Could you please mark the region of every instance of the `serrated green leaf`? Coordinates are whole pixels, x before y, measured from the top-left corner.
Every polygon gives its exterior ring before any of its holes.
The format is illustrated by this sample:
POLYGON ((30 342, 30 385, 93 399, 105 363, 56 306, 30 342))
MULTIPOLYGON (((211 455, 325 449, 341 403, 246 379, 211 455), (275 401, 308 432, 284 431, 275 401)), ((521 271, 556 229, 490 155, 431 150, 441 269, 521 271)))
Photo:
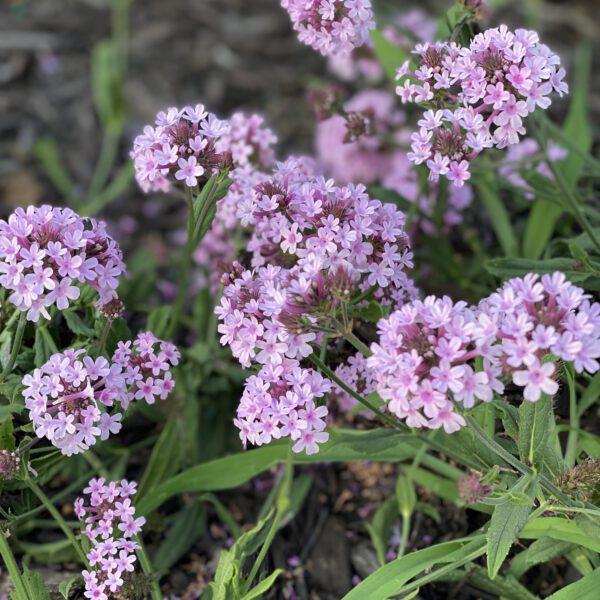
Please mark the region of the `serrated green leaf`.
POLYGON ((64 310, 62 314, 70 330, 76 335, 84 337, 91 337, 95 335, 95 330, 87 325, 75 310, 64 310))
POLYGON ((81 576, 76 576, 69 579, 63 580, 59 585, 59 592, 65 600, 69 600, 69 595, 74 586, 82 584, 83 580, 81 576))
POLYGON ((15 449, 16 440, 14 434, 13 420, 10 416, 2 420, 0 424, 0 449, 14 451, 15 449))
MULTIPOLYGON (((520 531, 525 526, 532 511, 533 503, 525 504, 508 499, 504 502, 496 506, 492 515, 487 533, 487 567, 488 575, 492 580, 497 575, 520 531)), ((521 494, 529 488, 531 481, 529 477, 522 477, 510 491, 521 494)))

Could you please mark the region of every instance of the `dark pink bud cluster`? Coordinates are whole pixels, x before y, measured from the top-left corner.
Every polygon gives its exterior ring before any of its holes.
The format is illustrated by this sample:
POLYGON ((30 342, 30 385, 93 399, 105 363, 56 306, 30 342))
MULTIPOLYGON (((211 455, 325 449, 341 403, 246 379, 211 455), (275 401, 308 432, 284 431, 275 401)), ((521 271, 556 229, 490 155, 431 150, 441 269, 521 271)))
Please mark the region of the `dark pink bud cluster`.
POLYGON ((46 438, 67 456, 85 451, 99 439, 104 440, 121 430, 122 413, 133 399, 143 400, 152 405, 157 397, 165 399, 175 385, 169 369, 178 362, 179 353, 173 344, 159 341, 152 333, 139 334, 133 345, 129 342, 120 342, 110 362, 103 357, 92 358, 82 349, 55 354, 42 366, 23 378, 25 405, 28 410, 37 436, 46 438), (155 351, 155 344, 159 344, 159 350, 155 351))
POLYGON ((134 164, 137 181, 143 191, 168 191, 174 182, 180 182, 187 187, 196 188, 200 180, 208 178, 222 167, 226 158, 216 149, 220 139, 229 132, 229 123, 218 119, 214 114, 207 112, 202 104, 180 108, 173 107, 158 113, 154 127, 149 125, 135 138, 131 154, 134 164))
POLYGON ((139 534, 145 522, 145 517, 135 517, 135 508, 131 500, 136 492, 137 483, 124 480, 106 483, 104 478, 91 480, 83 492, 89 498, 78 498, 74 504, 75 513, 79 520, 85 523, 85 534, 92 543, 92 549, 86 554, 91 568, 82 572, 85 585, 85 596, 91 600, 107 600, 119 595, 127 578, 135 569, 136 556, 135 551, 140 547, 132 538, 139 534))
POLYGON ((371 0, 281 0, 282 7, 288 11, 294 28, 298 33, 298 39, 324 55, 347 55, 355 48, 364 45, 369 39, 369 31, 375 28, 371 0))
POLYGON ((454 303, 447 297, 440 299, 431 297, 408 304, 379 322, 379 342, 371 346, 373 354, 366 362, 377 378, 377 391, 388 404, 389 410, 412 427, 444 428, 449 433, 465 425, 464 417, 456 410, 457 402, 470 409, 477 400, 490 401, 495 393, 502 394, 506 380, 522 388, 524 400, 535 402, 544 394, 552 396, 558 391, 556 358, 572 364, 577 372, 595 373, 599 369, 600 347, 600 303, 592 303, 581 289, 568 282, 562 273, 541 276, 533 274, 511 280, 475 307, 469 307, 464 302, 454 303))
POLYGON ((105 305, 115 299, 120 276, 124 274, 125 267, 119 245, 107 234, 105 223, 81 217, 69 208, 58 208, 45 205, 40 207, 30 206, 26 210, 19 208, 5 221, 0 219, 0 284, 11 292, 9 299, 19 310, 27 312, 27 319, 36 322, 42 317, 50 319, 48 308, 54 305, 61 310, 67 309, 71 301, 78 299, 81 291, 77 284, 84 283, 93 287, 99 294, 98 306, 105 305))
POLYGON ((410 70, 408 60, 398 71, 398 78, 405 81, 396 89, 403 102, 416 102, 430 107, 419 122, 420 130, 412 135, 412 151, 408 157, 416 164, 426 163, 433 181, 444 175, 456 186, 462 186, 470 177, 469 164, 483 149, 492 147, 503 148, 518 143, 525 132, 522 120, 537 108, 546 109, 551 105, 550 93, 556 92, 561 95, 569 90, 563 79, 566 72, 560 66, 560 59, 546 46, 540 43, 538 33, 518 28, 513 34, 504 25, 476 35, 467 48, 452 42, 438 42, 417 45, 413 53, 419 57, 420 63, 415 70, 410 70))

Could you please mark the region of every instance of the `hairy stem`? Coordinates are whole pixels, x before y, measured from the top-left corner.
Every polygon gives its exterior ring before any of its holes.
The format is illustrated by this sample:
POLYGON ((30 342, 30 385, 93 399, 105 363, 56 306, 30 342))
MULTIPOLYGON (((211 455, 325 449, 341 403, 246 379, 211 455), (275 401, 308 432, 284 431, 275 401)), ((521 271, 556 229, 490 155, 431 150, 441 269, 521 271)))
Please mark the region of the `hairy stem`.
POLYGON ((0 553, 16 592, 18 600, 30 600, 30 597, 28 593, 20 571, 7 540, 5 531, 0 530, 0 553))
POLYGON ((2 383, 11 372, 16 362, 21 346, 24 332, 27 322, 25 312, 21 312, 18 323, 10 355, 7 363, 0 375, 0 383, 2 383))

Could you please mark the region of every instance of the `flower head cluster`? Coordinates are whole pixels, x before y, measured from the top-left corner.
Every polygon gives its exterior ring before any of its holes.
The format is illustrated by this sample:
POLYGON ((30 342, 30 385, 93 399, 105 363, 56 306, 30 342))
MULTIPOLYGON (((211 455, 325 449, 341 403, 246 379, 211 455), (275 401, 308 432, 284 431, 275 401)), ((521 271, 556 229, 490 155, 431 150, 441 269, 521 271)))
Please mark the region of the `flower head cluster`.
POLYGON ((113 363, 122 369, 122 374, 127 390, 121 394, 120 402, 125 410, 132 400, 143 400, 149 404, 154 404, 157 398, 166 399, 175 386, 175 382, 172 377, 171 367, 177 365, 181 354, 172 343, 159 340, 152 332, 139 333, 135 341, 119 342, 112 358, 113 363))
POLYGON ((8 298, 19 310, 27 312, 27 319, 36 322, 42 317, 50 319, 48 308, 54 305, 61 310, 66 309, 72 301, 80 297, 80 288, 75 284, 85 283, 93 287, 100 295, 98 305, 104 305, 116 298, 119 278, 125 271, 120 246, 107 234, 105 223, 81 217, 68 208, 57 208, 45 205, 40 207, 19 208, 5 221, 0 219, 0 285, 12 292, 8 298))
MULTIPOLYGON (((326 174, 343 183, 360 181, 369 184, 377 182, 384 187, 395 191, 406 201, 417 204, 419 209, 413 222, 427 233, 436 231, 431 219, 435 211, 438 198, 438 186, 432 182, 425 192, 418 176, 403 147, 410 139, 410 131, 406 125, 406 114, 394 108, 394 97, 386 92, 374 89, 368 89, 360 92, 346 103, 345 110, 351 114, 359 113, 370 116, 371 129, 368 134, 355 141, 347 142, 347 120, 338 114, 318 123, 315 135, 316 157, 326 174)), ((464 209, 472 202, 473 191, 469 184, 461 187, 450 186, 443 212, 443 223, 448 229, 462 222, 464 209)))
POLYGON ((72 455, 86 450, 99 439, 104 440, 120 431, 122 415, 120 409, 126 409, 132 399, 143 400, 152 405, 157 397, 166 398, 175 385, 169 367, 178 363, 179 353, 171 343, 159 341, 152 333, 139 334, 133 345, 129 342, 120 342, 110 362, 102 356, 94 359, 86 355, 85 350, 69 350, 52 355, 46 363, 23 378, 25 405, 29 412, 37 436, 46 438, 66 455, 72 455), (113 408, 112 414, 105 409, 113 408))
POLYGON ((280 365, 284 358, 297 359, 306 357, 312 353, 311 343, 351 298, 353 292, 375 286, 403 288, 408 282, 404 269, 412 266, 407 236, 403 230, 404 216, 394 206, 370 199, 362 185, 339 187, 321 177, 302 176, 295 167, 299 163, 292 160, 280 165, 272 177, 257 187, 257 194, 238 208, 242 221, 255 226, 248 248, 252 253, 253 270, 245 270, 239 265, 226 277, 224 295, 216 312, 222 322, 219 326, 222 343, 230 345, 234 354, 244 366, 249 366, 253 360, 261 364, 280 365))
POLYGON ((499 371, 511 378, 513 383, 524 388, 524 399, 532 401, 538 400, 542 393, 553 395, 558 389, 556 367, 554 361, 548 359, 552 356, 573 365, 576 372, 594 373, 599 370, 600 346, 600 303, 592 303, 583 290, 567 281, 563 273, 557 272, 541 276, 533 274, 507 281, 502 288, 481 302, 479 319, 480 325, 477 342, 479 353, 499 371))
MULTIPOLYGON (((367 359, 361 354, 356 354, 349 357, 346 362, 339 365, 335 372, 336 376, 344 382, 344 383, 364 397, 366 397, 377 389, 377 379, 374 373, 369 367, 367 363, 367 359)), ((342 411, 350 411, 357 405, 357 401, 348 393, 335 384, 331 394, 337 402, 342 411)), ((363 411, 369 413, 372 411, 363 411)))
POLYGON ((531 187, 521 174, 522 171, 534 171, 550 179, 555 179, 550 167, 547 161, 553 162, 564 159, 568 155, 568 151, 555 143, 549 141, 547 152, 547 160, 542 156, 540 156, 541 150, 537 141, 532 138, 525 138, 518 144, 509 147, 505 156, 505 163, 499 169, 499 174, 513 185, 522 189, 526 198, 533 200, 535 196, 534 192, 531 187))
POLYGON ((96 442, 96 438, 107 439, 111 433, 118 433, 121 428, 121 413, 115 412, 112 416, 99 407, 111 407, 118 403, 124 391, 123 382, 119 367, 112 365, 103 357, 93 359, 85 354, 85 350, 68 350, 63 353, 55 354, 42 366, 23 378, 25 405, 28 410, 37 436, 46 438, 67 456, 84 451, 96 442))
MULTIPOLYGON (((158 113, 154 127, 148 125, 134 140, 131 156, 134 162, 136 179, 143 191, 168 191, 174 181, 191 188, 197 187, 200 181, 209 177, 227 162, 228 156, 221 154, 217 148, 222 137, 229 134, 230 127, 228 122, 219 120, 214 114, 207 112, 202 104, 180 108, 172 107, 158 113)), ((231 148, 231 140, 224 145, 231 148)))
POLYGON ((599 369, 600 347, 600 303, 592 303, 581 289, 568 282, 562 272, 540 276, 535 274, 509 280, 503 287, 485 299, 476 307, 468 307, 464 302, 454 303, 448 298, 439 299, 431 297, 408 304, 379 323, 380 342, 372 345, 373 354, 367 362, 377 377, 377 391, 388 404, 389 410, 412 427, 444 427, 447 432, 455 431, 466 423, 455 407, 457 402, 470 409, 477 400, 490 401, 494 393, 501 394, 507 381, 523 388, 523 399, 536 402, 542 394, 553 395, 558 391, 556 359, 571 363, 577 372, 595 373, 599 369), (476 369, 476 358, 481 360, 481 369, 476 369))
POLYGON ((294 28, 298 33, 299 40, 325 55, 347 55, 355 48, 362 46, 369 40, 369 30, 374 29, 373 12, 370 0, 281 0, 282 7, 288 11, 294 28))
POLYGON ((85 534, 92 543, 92 547, 87 556, 91 568, 82 572, 87 597, 94 600, 107 600, 119 595, 130 573, 134 572, 136 559, 135 551, 140 547, 132 538, 140 532, 145 522, 145 517, 135 517, 135 508, 131 501, 136 492, 137 483, 125 480, 107 483, 104 478, 90 480, 83 492, 89 498, 78 498, 74 504, 75 513, 79 520, 85 523, 85 534))
POLYGON ((418 123, 420 128, 412 137, 412 152, 408 155, 415 164, 426 163, 433 181, 444 175, 458 187, 470 178, 469 162, 484 149, 492 147, 503 148, 518 143, 525 130, 522 120, 537 108, 546 109, 551 103, 550 94, 555 91, 561 95, 569 90, 563 79, 566 72, 560 66, 560 59, 546 46, 540 43, 537 33, 522 29, 510 32, 505 25, 476 35, 467 48, 452 42, 428 43, 417 45, 414 52, 420 59, 419 67, 410 71, 408 60, 398 71, 398 78, 405 80, 396 89, 403 102, 415 102, 429 106, 418 123))
POLYGON ((312 369, 301 368, 296 360, 284 359, 280 365, 264 365, 257 375, 253 375, 247 379, 234 422, 240 430, 240 437, 244 444, 250 443, 256 445, 268 444, 271 440, 287 437, 294 441, 293 452, 318 453, 318 444, 326 442, 330 435, 325 431, 327 411, 326 406, 317 406, 317 399, 322 397, 331 390, 331 383, 312 369))
POLYGON ((0 452, 0 480, 11 480, 15 476, 18 471, 20 463, 20 459, 19 454, 15 451, 10 451, 3 448, 0 452))

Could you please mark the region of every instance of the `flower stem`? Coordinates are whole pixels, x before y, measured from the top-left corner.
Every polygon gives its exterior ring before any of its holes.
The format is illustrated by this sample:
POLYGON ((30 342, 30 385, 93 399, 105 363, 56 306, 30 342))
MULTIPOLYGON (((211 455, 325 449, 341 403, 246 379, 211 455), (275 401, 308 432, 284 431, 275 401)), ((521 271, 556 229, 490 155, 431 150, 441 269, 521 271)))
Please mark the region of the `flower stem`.
POLYGON ((7 540, 5 531, 0 530, 0 555, 2 558, 16 591, 17 599, 20 600, 30 600, 30 597, 28 593, 20 571, 7 540))
POLYGON ((102 356, 113 322, 113 319, 108 319, 104 325, 99 342, 98 357, 102 356))
POLYGON ((186 187, 185 192, 186 204, 188 209, 187 226, 187 240, 180 265, 179 282, 177 293, 173 306, 170 323, 167 334, 170 339, 173 336, 180 321, 188 290, 191 270, 191 264, 193 252, 194 213, 192 188, 186 187))
POLYGON ((15 364, 21 347, 23 336, 27 321, 25 312, 22 312, 19 319, 9 359, 5 367, 0 375, 0 383, 2 383, 11 372, 15 364))
POLYGON ((150 578, 151 596, 153 600, 163 600, 162 592, 161 592, 158 580, 151 563, 140 535, 136 535, 134 538, 140 548, 136 552, 140 562, 143 572, 150 578))
POLYGON ((384 413, 372 403, 347 385, 319 358, 314 353, 309 356, 310 361, 320 369, 322 373, 335 383, 342 389, 367 408, 381 418, 384 422, 401 431, 406 431, 406 428, 392 417, 384 413))
POLYGON ((343 335, 344 339, 350 343, 353 347, 366 357, 372 356, 372 353, 368 346, 364 343, 350 331, 346 331, 343 335))
POLYGON ((578 441, 579 435, 579 415, 577 403, 577 397, 575 385, 575 379, 574 374, 570 365, 566 365, 565 371, 569 390, 570 424, 565 455, 565 464, 567 469, 572 469, 575 464, 577 456, 578 441))
POLYGON ((82 562, 86 568, 90 568, 87 557, 80 544, 76 538, 72 530, 66 522, 58 510, 38 485, 31 479, 27 479, 26 484, 38 498, 57 523, 65 535, 69 540, 73 546, 82 562))

